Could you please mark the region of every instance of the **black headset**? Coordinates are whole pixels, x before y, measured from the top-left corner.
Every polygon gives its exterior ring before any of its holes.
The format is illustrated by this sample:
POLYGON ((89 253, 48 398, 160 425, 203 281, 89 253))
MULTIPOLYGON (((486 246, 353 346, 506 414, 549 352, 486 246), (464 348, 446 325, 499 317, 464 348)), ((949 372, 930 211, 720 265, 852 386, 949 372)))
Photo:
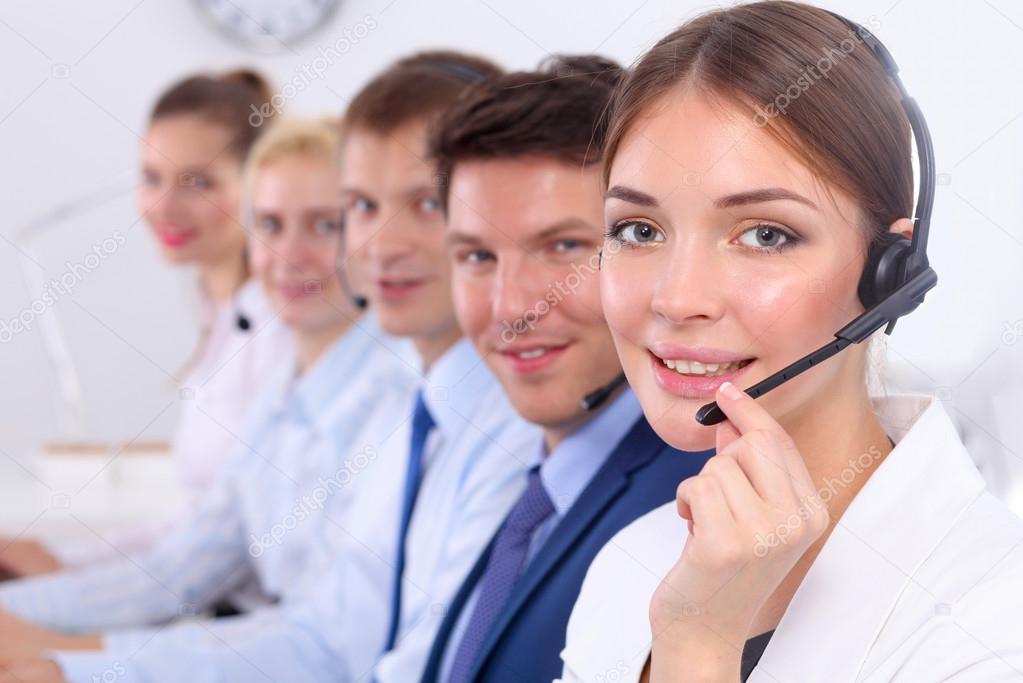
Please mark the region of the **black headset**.
MULTIPOLYGON (((925 296, 937 283, 937 274, 929 264, 926 252, 935 189, 935 166, 932 140, 920 107, 908 94, 898 75, 898 67, 890 53, 868 29, 836 13, 827 11, 858 36, 882 66, 897 88, 917 146, 919 161, 920 185, 915 208, 913 238, 887 231, 871 242, 857 289, 858 297, 866 310, 834 335, 834 340, 745 390, 752 398, 757 398, 840 352, 853 343, 861 343, 886 324, 885 334, 891 335, 897 320, 915 310, 925 296)), ((610 383, 583 397, 582 408, 593 410, 607 399, 625 380, 624 374, 619 374, 610 383)), ((699 423, 708 426, 722 422, 727 418, 714 401, 701 407, 694 417, 699 423)))
MULTIPOLYGON (((757 398, 810 368, 835 355, 851 344, 863 342, 884 325, 886 334, 891 334, 898 319, 916 309, 937 282, 937 274, 929 264, 926 251, 935 187, 935 165, 932 140, 920 108, 908 94, 898 74, 899 69, 890 53, 870 31, 853 21, 828 11, 858 36, 882 66, 896 86, 918 150, 920 182, 916 204, 912 239, 897 233, 885 232, 873 241, 869 249, 857 291, 860 300, 866 310, 835 334, 834 340, 746 390, 747 395, 757 398)), ((727 419, 715 401, 701 407, 694 417, 702 425, 713 425, 727 419)))

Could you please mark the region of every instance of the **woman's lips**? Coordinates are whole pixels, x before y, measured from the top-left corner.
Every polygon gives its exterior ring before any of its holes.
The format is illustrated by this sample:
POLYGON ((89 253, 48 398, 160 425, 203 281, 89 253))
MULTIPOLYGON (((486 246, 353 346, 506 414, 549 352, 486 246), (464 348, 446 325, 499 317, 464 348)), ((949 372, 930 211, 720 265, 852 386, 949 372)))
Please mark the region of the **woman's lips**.
POLYGON ((539 346, 510 350, 503 350, 499 352, 514 372, 521 374, 531 374, 546 370, 560 358, 569 345, 565 344, 558 346, 539 346))
POLYGON ((193 230, 180 231, 176 230, 172 231, 157 229, 156 232, 157 237, 164 246, 171 248, 179 248, 193 241, 197 235, 197 232, 193 230))
POLYGON ((737 379, 745 373, 755 359, 749 359, 741 366, 723 373, 711 376, 682 374, 675 370, 666 366, 664 360, 653 353, 649 353, 655 379, 660 387, 683 398, 692 399, 703 399, 713 397, 721 385, 726 382, 735 383, 737 379))

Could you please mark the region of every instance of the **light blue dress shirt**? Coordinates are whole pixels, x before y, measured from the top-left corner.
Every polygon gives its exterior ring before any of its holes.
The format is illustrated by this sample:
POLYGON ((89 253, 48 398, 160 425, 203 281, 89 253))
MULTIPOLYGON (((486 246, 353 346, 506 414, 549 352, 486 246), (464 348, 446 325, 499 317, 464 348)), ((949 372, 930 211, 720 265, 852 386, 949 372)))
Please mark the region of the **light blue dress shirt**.
MULTIPOLYGON (((407 397, 419 378, 410 344, 384 334, 370 316, 357 321, 307 372, 295 379, 293 358, 282 358, 280 372, 259 400, 249 429, 212 490, 149 551, 140 556, 3 585, 0 596, 3 609, 35 623, 67 632, 88 632, 153 624, 199 613, 253 575, 266 595, 284 597, 304 574, 323 560, 317 532, 317 519, 341 517, 364 453, 349 447, 353 435, 359 432, 375 402, 393 396, 407 397)), ((94 670, 79 679, 91 681, 94 670)))
MULTIPOLYGON (((85 681, 117 664, 119 683, 191 680, 195 682, 268 680, 286 682, 367 680, 383 648, 388 624, 393 569, 415 390, 363 412, 364 424, 354 447, 370 454, 353 477, 344 511, 316 526, 314 547, 321 549, 316 570, 295 585, 278 606, 235 619, 179 624, 155 633, 151 630, 108 635, 103 654, 61 653, 56 657, 70 682, 85 681)), ((422 383, 424 396, 437 425, 427 440, 422 483, 410 527, 398 649, 408 654, 393 680, 414 681, 422 670, 442 613, 473 563, 525 486, 525 474, 532 461, 539 430, 516 416, 495 379, 468 342, 459 341, 430 368, 422 383)))
MULTIPOLYGON (((552 452, 548 453, 545 444, 541 442, 539 456, 541 481, 556 511, 533 532, 526 563, 534 557, 618 445, 642 414, 642 408, 632 389, 627 386, 595 415, 562 441, 552 452)), ((448 681, 458 647, 465 633, 479 597, 480 588, 477 584, 454 625, 442 659, 440 681, 448 681)))

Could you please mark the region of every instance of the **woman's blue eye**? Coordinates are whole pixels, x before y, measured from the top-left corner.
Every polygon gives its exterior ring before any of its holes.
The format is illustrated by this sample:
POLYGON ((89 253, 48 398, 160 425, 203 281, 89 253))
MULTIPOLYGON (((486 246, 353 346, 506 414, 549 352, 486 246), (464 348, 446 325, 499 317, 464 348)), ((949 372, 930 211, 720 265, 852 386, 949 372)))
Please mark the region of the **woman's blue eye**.
POLYGON ((425 197, 420 202, 420 209, 425 212, 432 213, 440 210, 440 201, 435 197, 425 197))
POLYGON ((640 244, 665 241, 662 233, 649 223, 632 221, 621 223, 614 227, 609 236, 622 242, 630 244, 640 244))
POLYGON ((790 244, 794 244, 795 240, 789 233, 775 226, 761 224, 748 229, 740 235, 739 240, 744 246, 760 250, 775 250, 780 249, 790 244))

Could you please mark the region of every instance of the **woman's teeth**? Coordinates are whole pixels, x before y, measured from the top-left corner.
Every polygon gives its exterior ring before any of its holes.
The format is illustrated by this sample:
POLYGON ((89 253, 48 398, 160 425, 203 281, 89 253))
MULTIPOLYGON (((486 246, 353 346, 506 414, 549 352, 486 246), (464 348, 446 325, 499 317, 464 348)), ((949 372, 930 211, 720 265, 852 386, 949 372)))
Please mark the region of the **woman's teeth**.
POLYGON ((549 350, 545 348, 539 348, 526 351, 522 351, 515 354, 519 359, 527 360, 537 358, 545 354, 549 350))
POLYGON ((716 376, 726 374, 746 365, 752 360, 750 359, 725 363, 709 363, 705 364, 697 361, 674 360, 668 359, 661 359, 664 365, 680 374, 704 376, 716 376))

